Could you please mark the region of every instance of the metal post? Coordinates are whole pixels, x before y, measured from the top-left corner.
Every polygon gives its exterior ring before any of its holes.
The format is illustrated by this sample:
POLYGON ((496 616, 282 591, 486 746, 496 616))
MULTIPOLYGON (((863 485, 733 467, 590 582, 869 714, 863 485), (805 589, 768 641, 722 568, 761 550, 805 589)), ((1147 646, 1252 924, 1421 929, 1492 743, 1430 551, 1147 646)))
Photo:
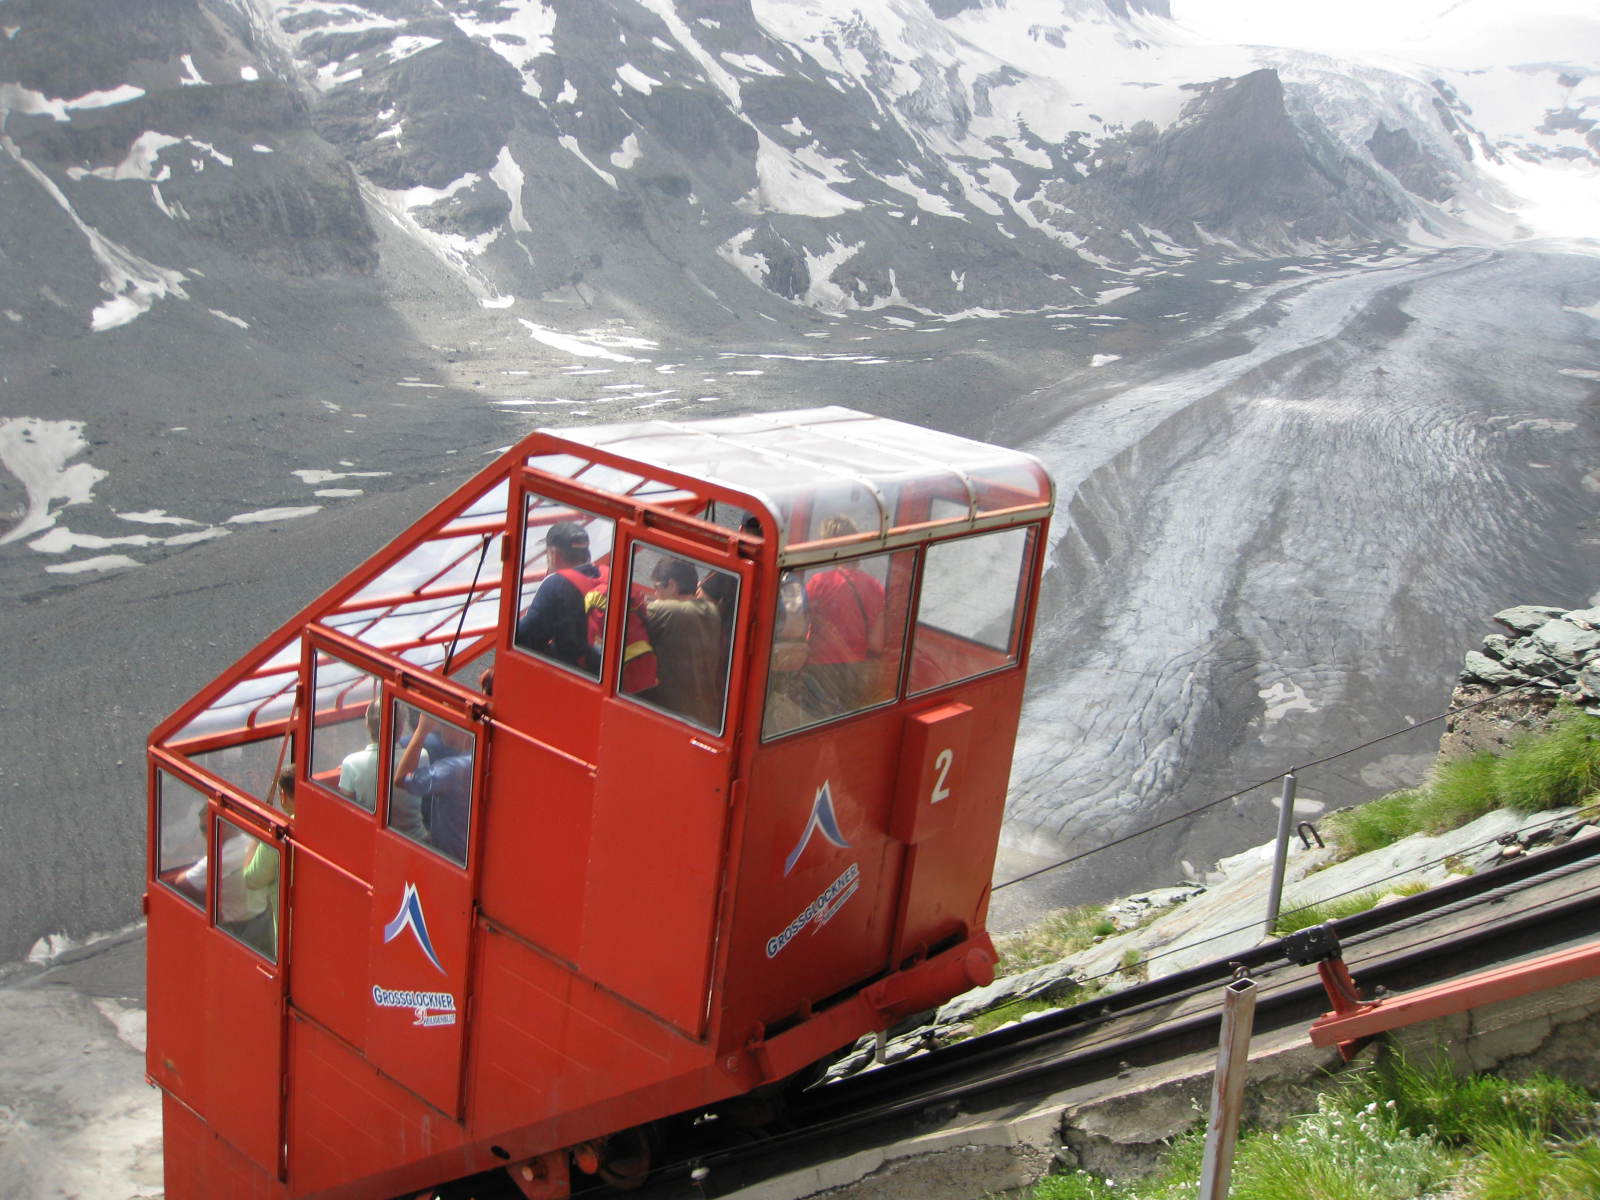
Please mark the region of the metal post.
POLYGON ((1272 936, 1278 919, 1289 840, 1292 828, 1296 786, 1296 775, 1292 769, 1284 777, 1268 904, 1264 933, 1267 938, 1272 936))
POLYGON ((1242 973, 1225 988, 1218 1066, 1215 1076, 1200 1182, 1199 1200, 1227 1200, 1246 1077, 1256 998, 1256 983, 1242 973))

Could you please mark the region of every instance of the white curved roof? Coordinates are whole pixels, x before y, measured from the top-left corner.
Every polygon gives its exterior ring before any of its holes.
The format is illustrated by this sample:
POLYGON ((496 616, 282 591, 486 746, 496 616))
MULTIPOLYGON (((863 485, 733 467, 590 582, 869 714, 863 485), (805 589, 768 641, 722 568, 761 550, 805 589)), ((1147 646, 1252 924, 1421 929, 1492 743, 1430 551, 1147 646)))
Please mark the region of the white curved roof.
MULTIPOLYGON (((1054 484, 1037 459, 1021 452, 837 406, 691 422, 651 421, 544 430, 548 436, 739 491, 762 503, 776 524, 781 560, 788 562, 828 556, 820 528, 828 516, 847 516, 860 534, 843 539, 851 548, 902 541, 914 527, 923 538, 1027 519, 1051 511, 1054 484)), ((551 471, 553 463, 542 458, 532 464, 551 471)))

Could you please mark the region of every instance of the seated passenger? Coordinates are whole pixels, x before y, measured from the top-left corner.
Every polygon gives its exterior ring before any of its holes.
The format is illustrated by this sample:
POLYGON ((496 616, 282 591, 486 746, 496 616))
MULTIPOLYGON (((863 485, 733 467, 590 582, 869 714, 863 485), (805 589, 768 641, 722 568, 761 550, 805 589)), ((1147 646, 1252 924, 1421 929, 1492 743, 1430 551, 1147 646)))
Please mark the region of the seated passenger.
MULTIPOLYGON (((599 677, 609 591, 610 568, 591 562, 588 533, 578 522, 557 522, 548 529, 545 542, 550 569, 516 626, 515 643, 521 649, 568 665, 593 678, 599 677)), ((636 694, 656 684, 656 668, 643 617, 643 595, 631 593, 625 622, 622 675, 622 689, 636 694)))
MULTIPOLYGON (((369 812, 375 812, 378 776, 379 742, 381 723, 381 698, 375 698, 368 705, 364 717, 369 739, 365 747, 345 757, 341 764, 337 787, 340 792, 369 812)), ((426 832, 422 819, 420 798, 402 787, 391 790, 389 826, 414 840, 425 840, 426 832)), ((428 753, 423 751, 418 763, 422 766, 428 765, 428 753)))
POLYGON ((722 625, 716 604, 700 593, 695 566, 684 558, 662 558, 651 575, 657 598, 648 605, 646 617, 650 641, 655 653, 659 683, 642 694, 651 702, 713 731, 720 728, 725 685, 720 648, 722 625))
POLYGON ((700 585, 700 593, 716 605, 720 626, 718 676, 719 680, 726 681, 733 642, 739 585, 736 577, 717 571, 708 571, 700 585))
MULTIPOLYGON (((219 848, 216 921, 237 934, 266 913, 267 899, 260 891, 247 888, 244 873, 252 850, 258 843, 229 821, 217 822, 219 848)), ((209 854, 203 855, 185 871, 181 881, 192 893, 204 896, 207 883, 209 854)), ((202 806, 198 815, 203 834, 210 819, 210 809, 202 806)))
MULTIPOLYGON (((820 716, 851 712, 883 698, 874 680, 873 662, 883 655, 885 596, 884 585, 854 562, 847 561, 812 573, 804 587, 808 618, 805 692, 820 716)), ((825 539, 845 537, 860 532, 849 516, 835 515, 824 520, 820 535, 825 539)))
POLYGON ((600 645, 591 632, 591 625, 603 626, 606 573, 590 561, 589 535, 578 522, 556 522, 546 531, 545 544, 550 571, 539 585, 527 610, 521 615, 516 627, 515 644, 523 649, 573 667, 595 678, 600 668, 600 645))
MULTIPOLYGON (((394 787, 427 798, 426 836, 414 840, 429 841, 442 853, 464 866, 466 859, 473 778, 473 738, 469 732, 425 713, 420 718, 396 764, 393 781, 394 787), (446 753, 433 763, 423 761, 423 741, 437 733, 446 753)), ((394 806, 391 799, 391 825, 394 806)))
MULTIPOLYGON (((281 854, 280 849, 257 839, 243 871, 243 882, 248 889, 262 893, 265 904, 265 921, 253 923, 238 935, 269 957, 276 959, 278 894, 281 854)), ((295 813, 295 772, 291 766, 280 771, 277 783, 279 803, 285 813, 292 818, 295 813)))

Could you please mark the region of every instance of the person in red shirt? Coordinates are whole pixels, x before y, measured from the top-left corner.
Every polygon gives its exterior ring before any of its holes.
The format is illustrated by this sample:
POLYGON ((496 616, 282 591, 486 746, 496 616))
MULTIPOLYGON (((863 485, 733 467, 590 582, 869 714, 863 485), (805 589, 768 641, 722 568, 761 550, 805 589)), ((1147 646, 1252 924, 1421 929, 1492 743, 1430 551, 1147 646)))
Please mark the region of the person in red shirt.
MULTIPOLYGON (((874 663, 883 653, 885 597, 884 585, 855 562, 844 562, 812 574, 804 587, 809 619, 805 673, 806 691, 819 716, 840 714, 861 708, 881 698, 873 694, 874 663)), ((837 515, 825 519, 820 530, 823 539, 846 537, 860 532, 849 516, 837 515)))

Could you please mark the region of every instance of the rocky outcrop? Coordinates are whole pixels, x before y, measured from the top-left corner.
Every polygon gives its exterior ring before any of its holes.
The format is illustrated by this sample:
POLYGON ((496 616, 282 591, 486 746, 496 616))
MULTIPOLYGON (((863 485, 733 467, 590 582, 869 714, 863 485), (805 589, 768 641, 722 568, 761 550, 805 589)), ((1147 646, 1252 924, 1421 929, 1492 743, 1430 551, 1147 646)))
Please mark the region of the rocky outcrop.
POLYGON ((1100 147, 1094 164, 1083 182, 1051 181, 1044 186, 1044 198, 1075 214, 1090 215, 1101 225, 1146 225, 1186 243, 1201 244, 1206 236, 1220 236, 1264 251, 1280 251, 1313 244, 1363 241, 1390 233, 1404 217, 1402 209, 1368 169, 1326 139, 1309 139, 1290 117, 1278 72, 1265 68, 1241 77, 1200 85, 1179 122, 1162 132, 1145 122, 1100 147))
POLYGON ((1442 760, 1488 751, 1498 753, 1523 734, 1542 727, 1564 698, 1600 716, 1600 607, 1566 611, 1550 606, 1524 605, 1504 610, 1493 617, 1507 632, 1487 635, 1480 650, 1468 651, 1451 704, 1452 713, 1439 749, 1442 760))

